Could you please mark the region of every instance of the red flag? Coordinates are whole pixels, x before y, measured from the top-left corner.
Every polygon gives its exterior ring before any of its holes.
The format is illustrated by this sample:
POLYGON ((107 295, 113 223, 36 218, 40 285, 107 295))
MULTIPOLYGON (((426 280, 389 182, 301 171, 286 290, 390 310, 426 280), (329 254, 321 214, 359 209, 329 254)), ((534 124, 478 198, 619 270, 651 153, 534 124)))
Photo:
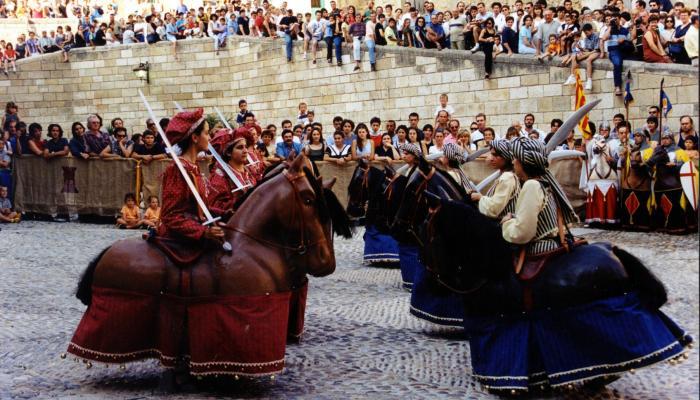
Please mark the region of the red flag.
MULTIPOLYGON (((576 93, 575 106, 575 110, 577 110, 586 104, 586 99, 583 85, 578 71, 577 70, 575 76, 576 80, 575 89, 576 93)), ((587 114, 581 120, 578 125, 579 129, 583 136, 583 138, 587 140, 591 138, 592 134, 590 130, 589 123, 589 119, 587 114)))

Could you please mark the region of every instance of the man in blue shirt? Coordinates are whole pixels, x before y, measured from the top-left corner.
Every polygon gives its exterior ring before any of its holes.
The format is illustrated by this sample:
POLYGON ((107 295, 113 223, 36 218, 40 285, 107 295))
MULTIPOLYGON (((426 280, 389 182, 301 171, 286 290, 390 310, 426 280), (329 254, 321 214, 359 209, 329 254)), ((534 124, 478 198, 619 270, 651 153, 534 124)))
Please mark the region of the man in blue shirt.
POLYGON ((425 48, 436 48, 441 51, 442 47, 442 42, 445 36, 444 31, 441 24, 439 23, 437 14, 432 16, 431 22, 426 25, 427 31, 427 35, 426 33, 427 40, 425 44, 425 48))
POLYGON ((302 148, 301 144, 293 142, 293 133, 290 129, 285 129, 282 133, 282 142, 277 143, 275 153, 276 157, 282 160, 286 160, 293 151, 297 155, 301 153, 302 148))

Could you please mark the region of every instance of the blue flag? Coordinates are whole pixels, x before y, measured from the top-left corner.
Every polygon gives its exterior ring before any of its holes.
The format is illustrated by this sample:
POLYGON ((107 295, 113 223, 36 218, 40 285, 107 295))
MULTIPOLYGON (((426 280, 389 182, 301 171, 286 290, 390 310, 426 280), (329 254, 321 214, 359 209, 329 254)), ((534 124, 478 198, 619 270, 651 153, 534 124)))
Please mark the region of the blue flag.
POLYGON ((632 72, 628 71, 625 87, 625 92, 624 103, 626 107, 630 103, 635 100, 634 99, 631 93, 631 73, 632 72))
POLYGON ((660 98, 661 104, 661 108, 663 112, 664 117, 667 117, 668 113, 672 110, 672 104, 668 96, 663 89, 661 89, 660 98))

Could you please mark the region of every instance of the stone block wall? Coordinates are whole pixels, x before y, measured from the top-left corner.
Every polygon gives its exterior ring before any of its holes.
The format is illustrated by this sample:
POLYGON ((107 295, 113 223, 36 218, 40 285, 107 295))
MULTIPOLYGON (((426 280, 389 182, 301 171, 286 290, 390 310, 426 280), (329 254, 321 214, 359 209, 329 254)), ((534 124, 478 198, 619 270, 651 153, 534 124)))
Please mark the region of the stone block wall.
MULTIPOLYGON (((18 102, 22 119, 29 122, 59 123, 68 131, 73 121, 85 121, 88 114, 97 112, 107 121, 116 117, 122 117, 130 131, 143 131, 147 115, 136 90, 143 90, 159 118, 172 115, 175 111, 174 100, 186 108, 200 106, 213 113, 214 105, 229 115, 237 112, 237 101, 244 97, 263 123, 278 123, 296 115, 298 102, 305 100, 316 113, 317 119, 329 127, 335 115, 366 122, 374 115, 406 124, 409 112, 419 112, 422 124, 431 122, 440 93, 448 93, 457 118, 464 124, 469 124, 480 111, 487 114, 487 123, 502 135, 513 120, 522 120, 525 113, 532 112, 536 117, 538 128, 547 131, 552 118, 566 118, 574 109, 574 86, 561 86, 569 73, 569 69, 556 67, 554 62, 542 64, 527 56, 497 57, 491 80, 483 80, 483 55, 449 50, 439 51, 399 48, 381 48, 378 53, 378 72, 371 72, 364 51, 362 72, 353 73, 349 46, 344 49, 344 66, 326 63, 323 47, 316 65, 301 59, 298 45, 295 63, 286 63, 282 41, 234 37, 229 39, 228 47, 216 56, 210 39, 178 41, 179 61, 174 61, 169 43, 126 45, 111 48, 77 49, 71 52, 71 63, 62 63, 60 54, 50 54, 19 62, 20 73, 0 81, 0 99, 18 102), (151 63, 150 85, 138 79, 132 70, 140 61, 151 63)), ((672 129, 678 130, 680 115, 689 114, 698 122, 698 70, 689 66, 625 62, 625 72, 632 70, 632 90, 635 100, 628 111, 634 127, 642 126, 648 105, 658 104, 659 81, 665 77, 665 89, 674 105, 668 123, 672 129)), ((596 123, 624 110, 622 97, 614 97, 611 64, 606 60, 598 60, 593 75, 593 90, 586 94, 588 100, 602 99, 602 103, 590 114, 590 120, 596 123)))

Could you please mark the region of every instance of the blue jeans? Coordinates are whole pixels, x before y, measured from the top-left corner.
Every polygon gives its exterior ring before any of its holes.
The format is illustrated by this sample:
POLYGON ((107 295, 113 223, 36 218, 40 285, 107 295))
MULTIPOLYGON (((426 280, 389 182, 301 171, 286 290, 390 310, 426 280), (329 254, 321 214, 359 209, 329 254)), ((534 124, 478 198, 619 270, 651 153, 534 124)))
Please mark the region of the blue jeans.
POLYGON ((615 46, 613 47, 608 47, 608 52, 610 60, 613 65, 613 69, 614 85, 617 89, 622 87, 622 77, 623 59, 623 55, 621 51, 615 46))
POLYGON ((342 62, 342 42, 343 40, 342 36, 336 36, 334 37, 333 38, 333 44, 335 48, 335 54, 337 61, 338 62, 342 62))
POLYGON ((361 37, 353 37, 353 57, 354 61, 360 61, 361 59, 361 37))
POLYGON ((285 33, 284 37, 286 54, 287 60, 290 61, 292 60, 293 50, 293 41, 290 35, 291 34, 285 33))
POLYGON ((370 64, 375 64, 376 60, 376 53, 375 55, 376 44, 374 40, 370 39, 365 39, 365 43, 368 49, 369 57, 370 64))

